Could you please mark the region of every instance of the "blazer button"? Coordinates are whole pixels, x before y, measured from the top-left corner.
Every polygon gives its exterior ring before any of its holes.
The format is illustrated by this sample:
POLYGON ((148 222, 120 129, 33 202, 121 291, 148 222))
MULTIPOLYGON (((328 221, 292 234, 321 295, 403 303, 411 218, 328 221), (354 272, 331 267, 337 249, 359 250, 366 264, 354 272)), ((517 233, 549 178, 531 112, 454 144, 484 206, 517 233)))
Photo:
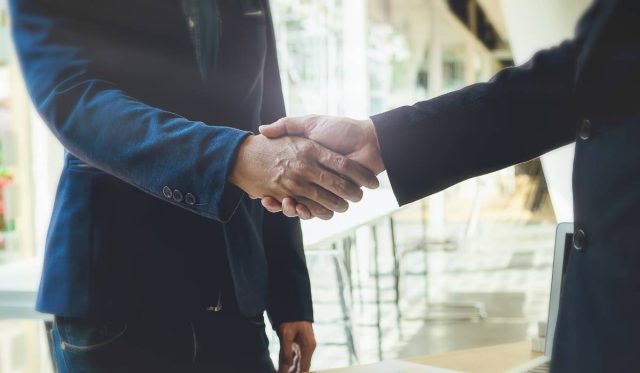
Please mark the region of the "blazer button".
POLYGON ((196 200, 195 196, 191 193, 187 193, 184 198, 186 204, 191 206, 195 205, 196 201, 196 200))
POLYGON ((592 132, 591 124, 590 120, 586 119, 583 119, 581 123, 579 131, 579 135, 580 139, 584 140, 588 140, 591 138, 592 132))
POLYGON ((183 195, 181 191, 176 189, 173 192, 173 200, 177 202, 182 202, 183 198, 183 195))
POLYGON ((586 233, 581 229, 579 229, 574 232, 573 239, 573 245, 575 249, 579 251, 583 250, 586 246, 586 239, 587 241, 586 233))
POLYGON ((166 186, 164 186, 162 190, 163 194, 165 198, 170 199, 173 197, 173 193, 170 187, 166 186))

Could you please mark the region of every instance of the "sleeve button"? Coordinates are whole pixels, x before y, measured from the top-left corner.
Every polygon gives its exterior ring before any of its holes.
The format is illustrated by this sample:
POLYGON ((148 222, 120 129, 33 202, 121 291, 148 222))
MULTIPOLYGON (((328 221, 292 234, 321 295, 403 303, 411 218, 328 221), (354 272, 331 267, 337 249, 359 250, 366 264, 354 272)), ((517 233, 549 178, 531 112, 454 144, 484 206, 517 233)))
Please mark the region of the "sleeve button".
POLYGON ((585 141, 590 139, 592 135, 591 123, 589 119, 584 119, 581 123, 579 131, 579 135, 580 139, 585 140, 585 141))
POLYGON ((579 229, 574 232, 573 239, 573 245, 576 250, 580 251, 584 249, 586 247, 587 243, 587 239, 585 231, 581 229, 579 229))
POLYGON ((164 186, 162 190, 162 192, 165 198, 170 199, 173 197, 173 193, 170 187, 166 186, 164 186))
POLYGON ((196 201, 196 197, 191 193, 187 193, 184 198, 186 204, 191 206, 195 205, 196 201))
POLYGON ((182 202, 183 200, 183 193, 179 190, 175 189, 173 192, 173 200, 177 202, 182 202))

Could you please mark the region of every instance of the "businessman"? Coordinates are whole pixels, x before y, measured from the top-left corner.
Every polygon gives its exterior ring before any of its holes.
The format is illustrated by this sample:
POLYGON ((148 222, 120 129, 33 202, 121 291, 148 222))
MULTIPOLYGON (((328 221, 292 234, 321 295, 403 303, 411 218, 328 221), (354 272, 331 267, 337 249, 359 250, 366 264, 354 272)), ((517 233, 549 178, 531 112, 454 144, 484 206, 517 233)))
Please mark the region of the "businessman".
MULTIPOLYGON (((640 53, 640 2, 632 0, 600 0, 593 3, 577 25, 575 38, 553 48, 539 52, 525 65, 503 70, 487 83, 478 84, 423 102, 389 111, 365 120, 326 117, 288 118, 262 128, 260 132, 272 138, 287 134, 306 137, 359 161, 377 173, 386 168, 396 197, 401 204, 409 203, 468 178, 528 160, 565 144, 576 142, 573 178, 575 225, 573 248, 569 259, 553 354, 552 371, 563 373, 614 372, 634 372, 640 369, 640 242, 637 236, 640 223, 640 53)), ((262 202, 272 211, 283 209, 287 215, 311 218, 314 213, 291 197, 281 202, 266 197, 262 202)))
POLYGON ((252 134, 261 123, 269 123, 285 115, 268 2, 260 0, 172 1, 130 0, 91 1, 77 0, 10 0, 14 39, 27 85, 39 114, 67 150, 50 225, 37 309, 56 316, 51 338, 58 372, 273 372, 262 315, 265 308, 280 338, 280 372, 288 372, 292 359, 292 342, 301 345, 303 370, 308 370, 315 345, 310 287, 298 221, 266 213, 258 201, 244 197, 296 197, 316 215, 327 218, 361 198, 360 186, 377 186, 375 175, 355 162, 301 137, 272 140, 252 134))

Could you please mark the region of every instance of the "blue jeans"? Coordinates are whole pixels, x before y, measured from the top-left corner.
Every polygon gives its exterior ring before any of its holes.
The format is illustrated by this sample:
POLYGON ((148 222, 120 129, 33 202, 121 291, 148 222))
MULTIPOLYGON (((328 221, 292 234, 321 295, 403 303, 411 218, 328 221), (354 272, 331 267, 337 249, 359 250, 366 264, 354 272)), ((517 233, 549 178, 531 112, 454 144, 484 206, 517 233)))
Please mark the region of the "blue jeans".
POLYGON ((58 373, 69 373, 170 372, 273 373, 275 369, 269 356, 268 345, 263 317, 247 319, 235 314, 221 314, 206 314, 190 320, 139 320, 128 322, 95 320, 57 317, 51 331, 51 338, 56 368, 58 373))

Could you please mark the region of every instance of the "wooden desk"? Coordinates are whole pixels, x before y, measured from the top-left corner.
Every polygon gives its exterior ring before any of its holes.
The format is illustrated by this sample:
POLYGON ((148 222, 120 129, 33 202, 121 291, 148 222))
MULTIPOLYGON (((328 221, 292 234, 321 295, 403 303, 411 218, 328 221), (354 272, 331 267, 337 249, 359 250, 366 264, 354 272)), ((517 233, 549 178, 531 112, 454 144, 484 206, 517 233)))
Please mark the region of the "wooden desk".
MULTIPOLYGON (((403 360, 437 367, 450 369, 470 373, 498 373, 506 371, 542 355, 531 351, 531 344, 527 342, 514 343, 473 349, 457 351, 437 355, 409 358, 403 360)), ((342 368, 340 369, 328 370, 316 373, 349 373, 351 368, 342 368)))

